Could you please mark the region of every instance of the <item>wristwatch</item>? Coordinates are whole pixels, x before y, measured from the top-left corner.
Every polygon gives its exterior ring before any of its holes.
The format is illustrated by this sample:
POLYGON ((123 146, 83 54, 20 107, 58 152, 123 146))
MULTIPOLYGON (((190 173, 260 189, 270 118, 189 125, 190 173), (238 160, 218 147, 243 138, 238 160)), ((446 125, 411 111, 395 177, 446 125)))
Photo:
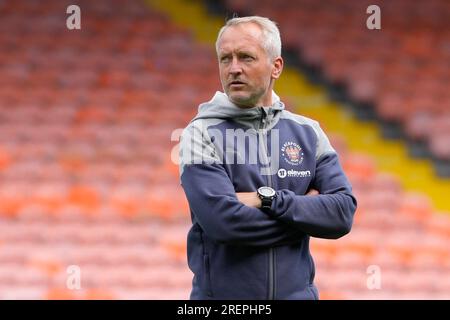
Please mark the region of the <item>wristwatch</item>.
POLYGON ((270 187, 264 186, 259 188, 258 187, 257 193, 262 202, 262 206, 261 208, 265 210, 270 210, 272 205, 273 199, 277 198, 276 197, 276 193, 274 189, 270 187))

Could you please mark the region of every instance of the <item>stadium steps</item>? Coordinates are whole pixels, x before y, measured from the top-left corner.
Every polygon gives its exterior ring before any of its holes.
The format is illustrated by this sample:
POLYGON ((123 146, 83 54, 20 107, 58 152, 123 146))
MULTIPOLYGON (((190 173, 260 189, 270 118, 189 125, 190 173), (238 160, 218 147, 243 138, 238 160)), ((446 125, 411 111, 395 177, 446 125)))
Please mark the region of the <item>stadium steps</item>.
MULTIPOLYGON (((355 116, 342 107, 328 99, 324 89, 309 83, 297 70, 287 67, 283 72, 283 76, 277 81, 276 90, 285 100, 290 105, 295 106, 295 110, 299 113, 313 118, 319 121, 328 134, 339 134, 345 137, 351 151, 365 153, 374 158, 378 168, 381 172, 388 172, 398 176, 404 188, 409 191, 423 193, 431 198, 436 209, 442 211, 450 211, 450 203, 447 196, 450 192, 450 181, 438 177, 434 174, 432 162, 425 160, 413 160, 408 155, 408 151, 404 143, 395 141, 390 141, 383 139, 380 126, 372 122, 364 123, 357 120, 355 116)), ((176 0, 168 2, 163 2, 155 0, 146 0, 148 4, 154 8, 168 14, 174 22, 190 29, 197 40, 203 43, 214 45, 219 28, 224 24, 222 20, 210 16, 201 1, 190 1, 176 0)))

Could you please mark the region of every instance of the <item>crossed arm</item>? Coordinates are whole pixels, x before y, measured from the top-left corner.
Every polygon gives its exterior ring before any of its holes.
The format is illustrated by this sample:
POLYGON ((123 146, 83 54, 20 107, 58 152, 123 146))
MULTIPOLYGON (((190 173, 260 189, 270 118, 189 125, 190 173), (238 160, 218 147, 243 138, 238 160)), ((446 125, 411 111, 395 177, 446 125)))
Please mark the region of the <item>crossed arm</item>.
MULTIPOLYGON (((258 197, 257 192, 238 192, 240 193, 236 193, 237 199, 242 203, 245 205, 250 207, 261 208, 262 204, 261 201, 262 200, 258 197)), ((310 195, 312 196, 320 194, 317 190, 313 189, 312 189, 305 195, 310 195)))
MULTIPOLYGON (((313 183, 314 189, 309 191, 307 195, 298 195, 289 190, 283 189, 277 191, 277 197, 273 200, 272 210, 266 213, 272 218, 285 223, 311 236, 322 238, 336 239, 350 232, 352 226, 354 214, 356 210, 357 202, 351 191, 351 187, 339 163, 336 153, 329 153, 319 159, 316 169, 316 174, 313 183)), ((238 199, 247 206, 261 207, 261 202, 257 195, 252 192, 250 193, 241 193, 237 194, 238 199)))
POLYGON ((182 183, 194 217, 204 231, 211 239, 224 243, 254 246, 273 246, 298 242, 305 234, 316 237, 337 239, 350 231, 357 202, 351 193, 351 188, 338 162, 336 154, 330 154, 321 159, 316 169, 316 175, 313 186, 315 190, 310 191, 307 195, 298 195, 287 189, 278 190, 270 214, 260 210, 261 202, 255 192, 236 193, 233 185, 223 167, 217 164, 186 165, 181 176, 182 183))

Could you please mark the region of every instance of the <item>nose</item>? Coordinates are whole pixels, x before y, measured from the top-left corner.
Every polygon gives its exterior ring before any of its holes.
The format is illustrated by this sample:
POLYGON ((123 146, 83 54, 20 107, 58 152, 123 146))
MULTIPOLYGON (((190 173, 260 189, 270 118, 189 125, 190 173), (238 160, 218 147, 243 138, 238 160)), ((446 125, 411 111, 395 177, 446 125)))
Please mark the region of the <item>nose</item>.
POLYGON ((240 63, 236 57, 233 57, 233 59, 230 68, 229 72, 230 72, 233 76, 238 75, 242 73, 242 68, 240 63))

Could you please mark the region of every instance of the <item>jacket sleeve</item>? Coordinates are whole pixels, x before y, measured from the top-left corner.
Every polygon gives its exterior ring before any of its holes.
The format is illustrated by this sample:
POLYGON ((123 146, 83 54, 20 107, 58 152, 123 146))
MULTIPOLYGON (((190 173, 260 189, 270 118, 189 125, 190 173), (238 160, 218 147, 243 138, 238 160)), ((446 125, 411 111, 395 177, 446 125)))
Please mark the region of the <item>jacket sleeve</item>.
POLYGON ((313 188, 318 190, 320 194, 314 196, 298 195, 289 190, 283 189, 277 191, 277 198, 273 201, 272 210, 269 215, 277 219, 293 226, 311 236, 321 238, 336 239, 350 232, 357 203, 355 198, 352 193, 351 185, 345 175, 339 162, 338 157, 322 130, 317 126, 315 129, 318 134, 315 177, 312 184, 313 188))
POLYGON ((225 169, 220 163, 212 143, 206 142, 204 134, 194 126, 185 130, 182 136, 180 151, 180 161, 181 184, 185 192, 193 217, 208 237, 218 242, 237 245, 256 246, 274 246, 298 242, 304 234, 282 222, 268 216, 259 209, 246 206, 238 200, 232 183, 225 169))

